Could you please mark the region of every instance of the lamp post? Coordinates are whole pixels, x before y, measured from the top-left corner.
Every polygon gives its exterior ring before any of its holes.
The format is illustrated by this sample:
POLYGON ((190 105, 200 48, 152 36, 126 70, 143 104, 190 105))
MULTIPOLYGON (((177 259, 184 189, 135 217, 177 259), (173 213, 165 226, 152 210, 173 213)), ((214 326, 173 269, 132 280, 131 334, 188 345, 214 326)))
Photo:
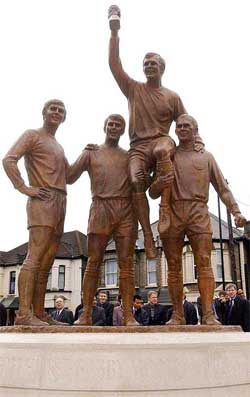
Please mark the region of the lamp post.
POLYGON ((231 265, 232 279, 233 283, 238 287, 237 282, 237 274, 235 256, 234 249, 233 232, 231 216, 230 212, 227 209, 227 218, 229 237, 229 252, 231 265))
POLYGON ((223 247, 222 235, 221 218, 220 201, 219 195, 217 193, 218 207, 218 211, 219 225, 219 229, 220 247, 221 258, 222 272, 222 276, 223 290, 225 290, 225 277, 224 264, 223 247))
POLYGON ((250 254, 250 221, 247 221, 244 227, 244 245, 246 249, 246 253, 247 257, 246 256, 246 261, 244 264, 245 275, 246 291, 246 295, 248 300, 250 297, 250 254))
MULTIPOLYGON (((229 252, 231 267, 232 280, 234 284, 238 287, 237 282, 237 276, 236 263, 234 249, 233 232, 231 214, 230 212, 227 208, 227 221, 228 225, 229 241, 229 252)), ((226 183, 229 184, 227 180, 226 179, 226 183)))

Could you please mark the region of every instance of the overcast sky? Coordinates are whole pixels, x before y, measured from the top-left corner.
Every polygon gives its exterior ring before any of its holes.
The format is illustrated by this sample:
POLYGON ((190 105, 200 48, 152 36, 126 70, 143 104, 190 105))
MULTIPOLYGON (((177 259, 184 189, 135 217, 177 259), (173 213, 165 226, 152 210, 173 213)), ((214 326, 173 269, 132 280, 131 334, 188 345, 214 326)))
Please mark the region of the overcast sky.
MULTIPOLYGON (((145 53, 151 51, 160 53, 166 61, 166 69, 163 79, 163 85, 177 92, 189 113, 197 119, 202 137, 208 150, 212 152, 229 182, 236 199, 245 204, 240 204, 243 213, 250 219, 249 160, 250 141, 249 134, 249 107, 250 77, 249 43, 250 31, 248 1, 212 0, 140 0, 119 0, 122 15, 120 37, 121 56, 124 68, 131 77, 143 81, 142 60, 145 53)), ((128 121, 127 101, 115 83, 108 66, 108 41, 110 35, 107 18, 107 10, 112 1, 102 0, 9 0, 0 2, 1 69, 0 78, 1 140, 0 153, 1 160, 9 148, 24 130, 42 126, 41 110, 45 101, 51 98, 60 98, 65 102, 67 109, 67 121, 59 128, 56 137, 63 146, 67 157, 72 163, 88 142, 103 143, 103 120, 111 113, 122 113, 128 121)), ((1 198, 0 217, 1 222, 0 237, 0 250, 9 250, 28 240, 26 226, 26 197, 15 190, 0 165, 1 198)), ((78 229, 86 234, 90 197, 88 174, 68 188, 68 206, 65 227, 65 231, 78 229)), ((210 211, 217 214, 216 193, 211 189, 209 205, 210 211)), ((158 202, 150 200, 151 220, 156 221, 158 214, 158 202)), ((128 149, 129 141, 126 133, 121 140, 121 146, 128 149)), ((172 127, 171 136, 176 137, 172 127)))

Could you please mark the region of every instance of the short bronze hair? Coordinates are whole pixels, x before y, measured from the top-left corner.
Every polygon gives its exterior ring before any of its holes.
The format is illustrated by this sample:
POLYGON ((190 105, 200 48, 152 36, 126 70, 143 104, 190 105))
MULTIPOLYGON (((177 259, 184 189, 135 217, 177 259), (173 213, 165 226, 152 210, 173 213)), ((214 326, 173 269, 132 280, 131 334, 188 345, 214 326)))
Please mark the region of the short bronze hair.
POLYGON ((64 117, 63 121, 65 121, 66 117, 66 110, 65 105, 61 100, 57 99, 52 99, 50 100, 49 100, 44 104, 42 112, 43 117, 44 117, 47 110, 49 106, 53 105, 51 104, 56 104, 61 106, 64 107, 65 111, 64 113, 64 117))
POLYGON ((124 117, 119 114, 112 114, 110 115, 105 119, 104 124, 104 131, 106 130, 106 126, 108 122, 109 119, 117 119, 121 121, 123 125, 125 131, 125 127, 126 123, 124 117))
POLYGON ((166 65, 165 61, 159 54, 151 52, 147 53, 146 54, 144 57, 143 62, 143 65, 146 58, 156 57, 158 59, 160 66, 161 74, 163 74, 165 70, 165 65, 166 65))

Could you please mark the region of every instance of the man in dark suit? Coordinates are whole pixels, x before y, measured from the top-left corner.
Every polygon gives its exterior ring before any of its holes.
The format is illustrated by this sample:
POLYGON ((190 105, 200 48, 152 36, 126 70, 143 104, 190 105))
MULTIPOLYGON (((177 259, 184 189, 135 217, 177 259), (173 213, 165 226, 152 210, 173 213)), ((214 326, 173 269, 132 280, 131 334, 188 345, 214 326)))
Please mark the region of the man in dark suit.
POLYGON ((196 325, 198 324, 198 320, 196 308, 195 308, 194 304, 188 301, 187 302, 186 296, 187 295, 183 294, 183 300, 184 316, 186 321, 186 325, 196 325))
MULTIPOLYGON (((104 326, 106 325, 106 321, 105 312, 104 308, 102 307, 97 306, 97 300, 95 296, 93 300, 92 311, 92 325, 95 326, 104 326)), ((76 307, 75 316, 74 321, 78 320, 83 310, 83 305, 82 303, 76 307)))
POLYGON ((1 302, 0 305, 0 326, 6 326, 7 320, 7 311, 5 307, 1 302))
POLYGON ((113 315, 114 305, 108 302, 108 295, 106 291, 100 291, 98 295, 98 298, 97 307, 101 307, 103 308, 105 312, 106 322, 105 326, 112 326, 113 324, 113 315))
MULTIPOLYGON (((186 296, 184 292, 183 294, 183 302, 184 316, 186 324, 187 325, 197 325, 198 323, 198 318, 196 309, 193 303, 189 302, 186 298, 186 296)), ((173 308, 171 307, 168 311, 168 321, 171 319, 173 308)))
POLYGON ((94 297, 93 302, 92 319, 92 325, 95 326, 104 326, 106 325, 106 321, 105 312, 104 308, 102 307, 97 306, 97 301, 96 297, 94 297))
POLYGON ((218 296, 214 300, 213 308, 215 312, 216 317, 220 322, 223 325, 227 324, 226 323, 226 313, 228 297, 227 292, 223 290, 221 290, 220 292, 219 290, 218 296))
POLYGON ((55 306, 56 310, 51 313, 52 318, 58 322, 64 323, 66 325, 73 325, 74 320, 73 313, 72 311, 64 308, 65 304, 65 299, 63 296, 59 296, 56 300, 55 302, 55 306))
POLYGON ((133 314, 135 319, 140 325, 144 325, 145 326, 149 325, 149 316, 145 309, 144 311, 143 302, 141 296, 136 294, 133 299, 133 314))
POLYGON ((149 317, 149 324, 147 325, 164 325, 166 322, 166 311, 164 305, 158 303, 158 293, 155 291, 149 291, 148 296, 148 301, 149 303, 143 306, 143 308, 147 313, 149 317))
POLYGON ((245 299, 237 295, 237 288, 235 284, 228 284, 225 289, 227 293, 229 298, 226 304, 226 325, 240 325, 245 332, 250 332, 250 302, 245 299))

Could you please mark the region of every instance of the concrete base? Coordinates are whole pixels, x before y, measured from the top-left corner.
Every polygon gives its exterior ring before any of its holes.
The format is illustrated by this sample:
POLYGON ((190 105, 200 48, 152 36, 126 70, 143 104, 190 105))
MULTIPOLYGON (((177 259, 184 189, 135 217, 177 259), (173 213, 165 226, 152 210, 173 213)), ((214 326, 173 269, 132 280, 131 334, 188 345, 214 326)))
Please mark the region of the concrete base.
POLYGON ((27 333, 23 334, 5 333, 0 334, 0 397, 81 397, 85 396, 94 397, 135 396, 152 397, 157 396, 180 397, 227 397, 230 392, 235 397, 248 397, 250 393, 250 334, 239 332, 213 333, 166 333, 115 333, 67 333, 49 334, 27 333))
POLYGON ((243 332, 241 326, 227 326, 217 325, 213 326, 201 325, 181 325, 142 326, 29 326, 20 325, 16 326, 0 326, 0 333, 40 333, 38 334, 47 333, 115 333, 162 333, 185 332, 192 333, 223 332, 221 333, 230 332, 243 332))

